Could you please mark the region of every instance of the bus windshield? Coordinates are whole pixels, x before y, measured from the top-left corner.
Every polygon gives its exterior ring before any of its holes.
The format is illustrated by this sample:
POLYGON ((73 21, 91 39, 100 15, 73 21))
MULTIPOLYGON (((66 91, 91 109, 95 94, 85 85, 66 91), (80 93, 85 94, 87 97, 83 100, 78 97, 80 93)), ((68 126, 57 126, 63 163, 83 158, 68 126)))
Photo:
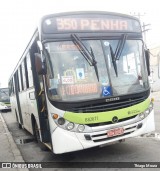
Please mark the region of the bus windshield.
POLYGON ((143 42, 140 40, 134 40, 126 39, 119 57, 116 60, 115 53, 119 42, 118 38, 117 40, 82 40, 83 44, 89 53, 95 58, 96 64, 96 70, 95 66, 90 64, 84 56, 82 49, 72 41, 67 41, 51 42, 45 43, 45 49, 47 56, 46 60, 47 68, 47 75, 46 75, 48 94, 51 100, 66 101, 73 101, 86 100, 109 97, 114 96, 126 95, 144 91, 149 88, 148 79, 146 68, 143 55, 143 42))

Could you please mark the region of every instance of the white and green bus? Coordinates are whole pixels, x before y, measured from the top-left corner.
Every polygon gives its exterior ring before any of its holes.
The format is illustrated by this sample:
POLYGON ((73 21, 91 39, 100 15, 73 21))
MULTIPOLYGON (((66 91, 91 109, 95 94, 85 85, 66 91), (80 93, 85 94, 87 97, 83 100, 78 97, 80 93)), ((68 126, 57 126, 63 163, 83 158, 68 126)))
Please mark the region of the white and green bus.
POLYGON ((125 139, 137 136, 151 132, 155 130, 153 105, 150 96, 150 88, 148 80, 148 75, 150 74, 149 63, 149 53, 144 44, 140 22, 137 18, 127 15, 117 13, 103 12, 68 12, 64 13, 60 13, 44 16, 41 20, 39 25, 33 35, 9 80, 10 96, 12 111, 16 116, 19 127, 24 128, 34 135, 37 141, 51 149, 53 153, 58 154, 81 150, 97 146, 102 146, 116 142, 121 142, 125 139))

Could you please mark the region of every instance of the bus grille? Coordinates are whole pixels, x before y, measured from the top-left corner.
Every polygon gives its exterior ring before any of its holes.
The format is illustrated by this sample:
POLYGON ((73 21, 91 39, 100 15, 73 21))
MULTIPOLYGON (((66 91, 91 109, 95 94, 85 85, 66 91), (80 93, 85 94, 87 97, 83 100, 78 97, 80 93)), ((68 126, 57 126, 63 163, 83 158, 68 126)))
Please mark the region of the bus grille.
POLYGON ((94 142, 101 142, 110 140, 120 137, 124 137, 122 136, 128 135, 132 133, 137 130, 137 125, 132 126, 134 125, 131 126, 127 128, 125 128, 124 133, 124 134, 112 137, 108 137, 107 135, 107 131, 102 131, 97 134, 96 132, 94 135, 94 132, 91 136, 91 140, 94 142))
POLYGON ((124 108, 129 107, 133 105, 135 105, 144 101, 146 99, 142 98, 137 98, 139 99, 133 99, 123 100, 116 102, 112 102, 108 103, 104 102, 100 103, 92 104, 86 106, 80 107, 72 108, 72 110, 70 110, 71 112, 82 113, 92 113, 99 112, 110 111, 124 108))

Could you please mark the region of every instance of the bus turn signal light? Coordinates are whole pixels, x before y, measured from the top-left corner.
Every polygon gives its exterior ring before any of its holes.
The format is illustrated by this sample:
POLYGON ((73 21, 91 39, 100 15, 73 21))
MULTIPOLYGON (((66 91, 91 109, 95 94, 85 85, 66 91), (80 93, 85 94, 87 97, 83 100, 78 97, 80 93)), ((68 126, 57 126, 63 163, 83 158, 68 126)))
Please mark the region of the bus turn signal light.
POLYGON ((58 114, 53 114, 52 118, 53 116, 53 119, 57 119, 58 118, 58 114))

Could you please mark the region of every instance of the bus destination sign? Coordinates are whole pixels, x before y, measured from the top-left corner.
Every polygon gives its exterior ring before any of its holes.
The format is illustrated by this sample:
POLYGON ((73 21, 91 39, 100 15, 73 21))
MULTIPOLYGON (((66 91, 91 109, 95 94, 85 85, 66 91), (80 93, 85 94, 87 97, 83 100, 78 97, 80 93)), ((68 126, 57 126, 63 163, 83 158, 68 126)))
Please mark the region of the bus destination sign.
POLYGON ((58 31, 69 30, 95 30, 93 31, 98 30, 126 30, 130 29, 128 28, 129 24, 128 24, 127 20, 120 20, 118 19, 114 20, 110 20, 98 18, 94 19, 90 18, 57 18, 56 21, 57 29, 58 31))
POLYGON ((49 33, 68 32, 74 32, 101 31, 121 31, 140 32, 141 30, 141 28, 139 22, 136 20, 135 19, 116 16, 108 15, 103 15, 100 17, 99 15, 98 17, 96 16, 89 17, 79 16, 78 17, 74 16, 64 16, 49 18, 44 20, 43 25, 43 32, 45 33, 49 33))

